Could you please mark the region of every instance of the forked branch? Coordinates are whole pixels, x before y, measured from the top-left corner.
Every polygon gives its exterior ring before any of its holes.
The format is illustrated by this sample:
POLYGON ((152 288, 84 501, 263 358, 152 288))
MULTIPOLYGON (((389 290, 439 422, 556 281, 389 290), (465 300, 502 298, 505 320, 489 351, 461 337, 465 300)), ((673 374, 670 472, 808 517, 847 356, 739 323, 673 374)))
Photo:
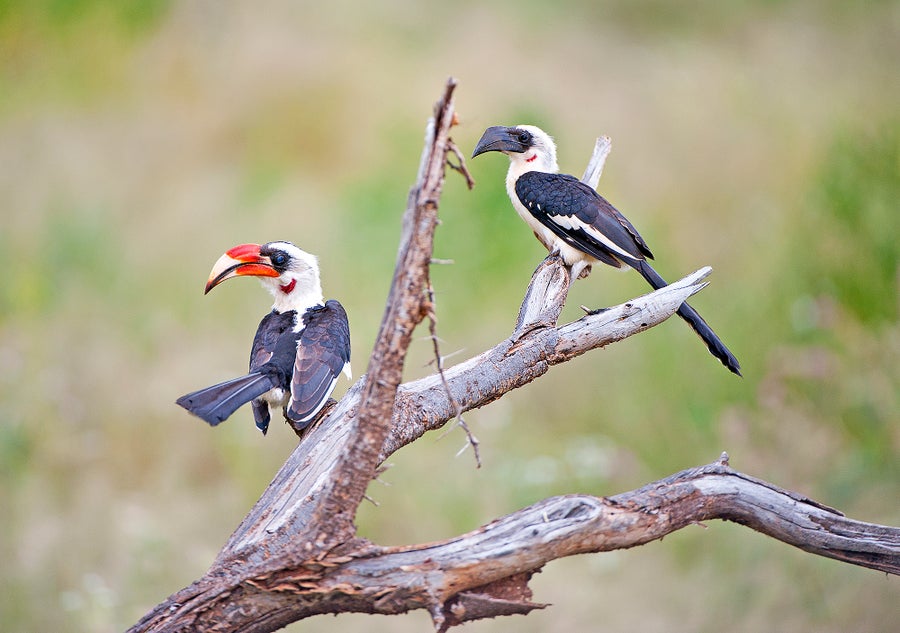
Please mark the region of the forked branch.
MULTIPOLYGON (((450 79, 428 125, 418 177, 408 199, 394 279, 367 372, 307 433, 202 578, 166 599, 132 627, 131 631, 271 631, 315 614, 349 612, 395 614, 421 608, 429 609, 439 630, 473 619, 527 612, 542 605, 532 602, 527 582, 533 572, 554 559, 575 554, 625 548, 649 542, 692 523, 718 518, 738 522, 804 550, 890 573, 900 574, 900 529, 857 522, 805 498, 731 470, 723 460, 614 497, 575 495, 550 498, 447 541, 403 547, 381 547, 357 537, 353 518, 380 463, 397 450, 462 413, 487 404, 546 373, 551 366, 645 330, 669 318, 688 297, 706 286, 707 267, 655 292, 567 324, 556 325, 571 283, 568 269, 555 257, 549 257, 536 268, 511 336, 480 355, 433 376, 401 385, 402 368, 414 329, 429 313, 429 265, 448 152, 458 159, 451 167, 467 175, 462 153, 456 151, 449 134, 455 119, 453 100, 455 82, 450 79)), ((595 186, 610 145, 600 138, 584 180, 595 186)))

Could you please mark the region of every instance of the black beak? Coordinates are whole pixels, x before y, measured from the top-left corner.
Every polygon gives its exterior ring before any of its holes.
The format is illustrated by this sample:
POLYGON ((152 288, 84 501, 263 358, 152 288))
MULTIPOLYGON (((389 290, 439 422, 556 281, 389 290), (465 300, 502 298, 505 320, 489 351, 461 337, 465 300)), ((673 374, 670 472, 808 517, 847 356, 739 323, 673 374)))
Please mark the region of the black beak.
POLYGON ((473 151, 472 158, 484 153, 492 151, 523 153, 529 149, 530 146, 518 140, 521 132, 514 127, 496 126, 487 128, 473 151))

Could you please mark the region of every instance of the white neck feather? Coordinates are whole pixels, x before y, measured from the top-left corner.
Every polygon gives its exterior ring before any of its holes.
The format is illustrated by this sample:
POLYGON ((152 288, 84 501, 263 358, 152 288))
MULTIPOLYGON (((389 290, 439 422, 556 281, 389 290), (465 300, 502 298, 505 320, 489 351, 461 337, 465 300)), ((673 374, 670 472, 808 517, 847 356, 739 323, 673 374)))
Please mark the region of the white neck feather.
POLYGON ((301 314, 311 307, 323 304, 324 299, 318 272, 319 271, 309 268, 300 272, 290 271, 275 279, 266 279, 264 285, 275 298, 273 309, 279 312, 294 310, 301 314))

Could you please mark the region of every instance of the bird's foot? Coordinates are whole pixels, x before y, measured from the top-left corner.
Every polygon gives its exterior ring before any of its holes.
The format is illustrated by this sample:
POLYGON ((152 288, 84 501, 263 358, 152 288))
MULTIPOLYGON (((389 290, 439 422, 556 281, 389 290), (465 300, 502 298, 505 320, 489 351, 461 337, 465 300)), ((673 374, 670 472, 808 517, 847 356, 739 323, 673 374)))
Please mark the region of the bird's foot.
POLYGON ((611 308, 602 308, 590 309, 583 305, 582 304, 581 308, 585 313, 588 316, 600 314, 609 310, 611 308))

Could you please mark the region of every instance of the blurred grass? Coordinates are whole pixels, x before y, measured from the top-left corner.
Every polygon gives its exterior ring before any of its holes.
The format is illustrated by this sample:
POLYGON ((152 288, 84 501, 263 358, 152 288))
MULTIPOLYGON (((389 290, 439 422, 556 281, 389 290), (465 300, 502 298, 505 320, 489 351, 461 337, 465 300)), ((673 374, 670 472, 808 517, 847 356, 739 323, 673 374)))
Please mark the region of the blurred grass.
MULTIPOLYGON (((735 467, 840 508, 856 519, 900 524, 900 330, 898 326, 900 155, 897 2, 699 2, 691 11, 663 2, 500 3, 270 4, 65 1, 0 1, 0 387, 0 622, 4 631, 114 631, 129 626, 152 605, 199 576, 293 447, 292 434, 276 425, 261 439, 244 411, 214 432, 173 406, 177 395, 239 372, 267 297, 253 284, 238 283, 203 298, 201 288, 209 267, 224 249, 239 242, 288 238, 321 257, 326 295, 340 298, 350 313, 355 375, 363 373, 394 264, 402 209, 418 163, 425 118, 447 75, 459 77, 457 143, 466 154, 488 124, 533 122, 556 135, 563 169, 580 175, 597 134, 614 138, 600 190, 635 223, 654 250, 660 272, 671 280, 709 263, 712 285, 692 301, 740 357, 746 378, 733 379, 676 320, 550 371, 543 379, 466 418, 482 441, 484 468, 475 471, 469 454, 453 459, 463 435, 429 436, 398 453, 370 494, 382 504, 360 508, 361 533, 382 543, 411 543, 454 535, 549 495, 576 492, 613 494, 730 452, 735 467)), ((473 630, 598 630, 694 631, 731 630, 880 631, 896 620, 896 581, 807 555, 737 527, 716 523, 634 551, 559 561, 535 578, 536 599, 557 605, 527 618, 470 625, 473 630)), ((508 207, 503 156, 487 155, 469 163, 478 184, 472 193, 451 173, 445 188, 434 254, 456 262, 433 271, 444 353, 462 361, 509 334, 528 278, 545 253, 508 207)), ((600 269, 573 288, 563 319, 646 292, 639 276, 600 269)), ((340 617, 341 630, 424 630, 429 618, 421 613, 402 618, 340 617)), ((427 374, 431 347, 423 339, 414 344, 406 377, 427 374)), ((291 628, 327 631, 336 623, 320 618, 291 628)))

